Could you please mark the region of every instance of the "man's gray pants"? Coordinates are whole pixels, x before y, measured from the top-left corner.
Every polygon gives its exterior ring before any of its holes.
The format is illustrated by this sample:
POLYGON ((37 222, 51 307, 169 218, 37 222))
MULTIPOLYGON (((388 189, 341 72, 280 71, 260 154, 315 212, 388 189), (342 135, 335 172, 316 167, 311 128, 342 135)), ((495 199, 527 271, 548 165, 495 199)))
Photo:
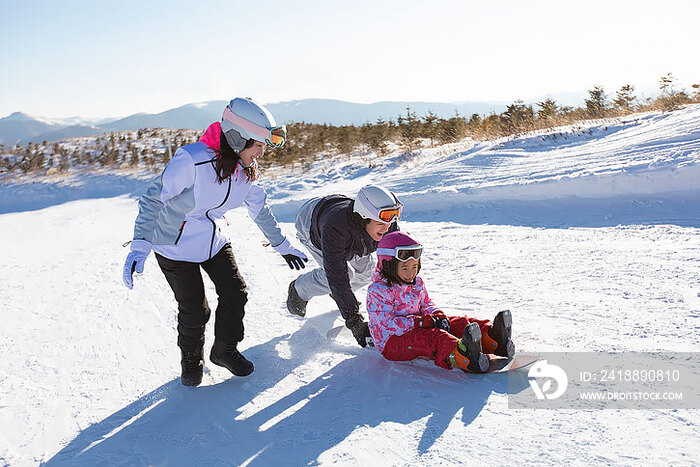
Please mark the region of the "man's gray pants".
MULTIPOLYGON (((300 298, 305 301, 309 301, 312 297, 330 294, 330 290, 323 264, 323 258, 322 251, 312 244, 310 237, 310 229, 313 210, 320 199, 313 199, 303 204, 294 220, 298 238, 311 254, 320 267, 299 276, 295 281, 295 288, 300 298)), ((368 285, 371 278, 371 274, 376 262, 372 254, 362 257, 356 256, 348 262, 348 275, 351 289, 356 290, 368 285)))

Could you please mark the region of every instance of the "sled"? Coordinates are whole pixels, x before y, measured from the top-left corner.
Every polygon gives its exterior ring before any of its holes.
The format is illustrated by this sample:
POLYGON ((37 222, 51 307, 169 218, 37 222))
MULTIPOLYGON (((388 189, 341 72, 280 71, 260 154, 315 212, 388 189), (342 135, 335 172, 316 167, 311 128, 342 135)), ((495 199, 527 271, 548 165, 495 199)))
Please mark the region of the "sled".
POLYGON ((485 374, 492 373, 503 373, 522 368, 531 364, 537 361, 538 357, 528 354, 520 353, 516 353, 514 357, 512 358, 499 357, 494 355, 488 355, 490 362, 489 367, 485 374))

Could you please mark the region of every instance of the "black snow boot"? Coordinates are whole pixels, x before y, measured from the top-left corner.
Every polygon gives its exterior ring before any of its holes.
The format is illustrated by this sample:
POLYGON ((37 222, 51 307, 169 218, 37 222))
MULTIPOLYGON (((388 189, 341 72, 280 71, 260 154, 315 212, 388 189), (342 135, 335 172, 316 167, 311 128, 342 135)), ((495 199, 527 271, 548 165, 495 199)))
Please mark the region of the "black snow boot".
POLYGON ((301 317, 304 317, 306 312, 306 308, 308 301, 305 301, 300 298, 295 288, 295 281, 292 281, 289 286, 288 292, 287 303, 287 307, 290 313, 294 314, 301 317))
POLYGON ((237 343, 230 344, 225 343, 215 338, 210 355, 210 361, 214 364, 221 366, 227 369, 236 376, 246 376, 253 372, 254 368, 253 363, 246 359, 237 349, 237 343))
POLYGON ((181 380, 182 384, 186 386, 197 386, 201 383, 203 375, 203 367, 204 363, 203 354, 203 349, 198 349, 198 350, 187 352, 181 350, 181 369, 182 367, 181 380))
POLYGON ((482 342, 485 353, 490 353, 508 358, 512 358, 515 353, 515 347, 511 339, 512 329, 512 315, 509 310, 505 310, 498 313, 494 319, 491 328, 486 331, 486 335, 482 337, 482 342))
POLYGON ((477 323, 470 323, 465 328, 462 338, 458 341, 450 355, 448 356, 448 360, 452 367, 456 367, 468 372, 477 373, 483 373, 487 371, 489 366, 489 358, 482 352, 481 335, 481 331, 477 323))

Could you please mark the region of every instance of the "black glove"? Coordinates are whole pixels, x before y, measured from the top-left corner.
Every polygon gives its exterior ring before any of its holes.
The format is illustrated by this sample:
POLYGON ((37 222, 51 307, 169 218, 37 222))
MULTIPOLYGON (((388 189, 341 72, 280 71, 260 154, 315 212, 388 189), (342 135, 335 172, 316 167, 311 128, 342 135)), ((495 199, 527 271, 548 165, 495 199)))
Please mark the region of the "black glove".
POLYGON ((430 315, 434 321, 434 327, 449 332, 451 328, 450 322, 446 315, 439 311, 430 315))
POLYGON ((374 346, 374 344, 369 329, 368 325, 364 320, 361 314, 357 313, 349 316, 346 320, 346 327, 349 328, 352 332, 359 345, 364 348, 368 345, 374 346))
POLYGON ((273 247, 276 252, 283 256, 290 268, 299 270, 305 268, 304 262, 308 262, 308 259, 304 253, 292 246, 290 242, 285 238, 282 243, 273 247))
POLYGON ((292 254, 286 254, 282 255, 291 269, 301 270, 305 268, 305 262, 308 262, 308 258, 302 257, 292 254))

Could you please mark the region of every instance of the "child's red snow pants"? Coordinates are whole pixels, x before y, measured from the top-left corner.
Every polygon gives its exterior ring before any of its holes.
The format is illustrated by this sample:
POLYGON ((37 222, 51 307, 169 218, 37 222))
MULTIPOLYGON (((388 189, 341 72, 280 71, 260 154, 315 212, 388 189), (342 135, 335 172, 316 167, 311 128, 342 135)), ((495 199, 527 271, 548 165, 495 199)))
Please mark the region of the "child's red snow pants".
POLYGON ((406 361, 421 357, 426 357, 434 360, 435 365, 448 369, 452 367, 445 361, 453 350, 467 325, 474 322, 478 323, 483 335, 491 326, 491 321, 465 317, 448 317, 451 328, 450 332, 435 328, 416 328, 402 335, 391 336, 387 341, 382 354, 386 359, 396 361, 406 361))

